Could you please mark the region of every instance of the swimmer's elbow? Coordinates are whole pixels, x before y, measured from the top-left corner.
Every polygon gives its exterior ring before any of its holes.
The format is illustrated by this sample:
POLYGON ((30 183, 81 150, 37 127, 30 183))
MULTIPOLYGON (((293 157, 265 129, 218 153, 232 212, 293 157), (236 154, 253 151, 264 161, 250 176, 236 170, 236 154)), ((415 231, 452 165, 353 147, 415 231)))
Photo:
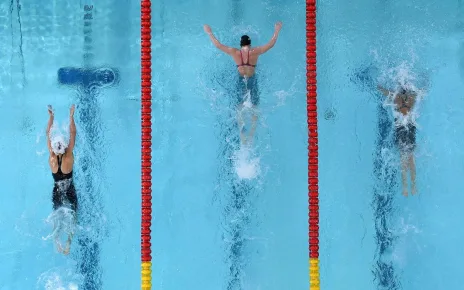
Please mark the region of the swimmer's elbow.
POLYGON ((217 48, 222 51, 227 53, 227 47, 224 45, 220 43, 216 43, 218 44, 215 44, 216 48, 217 48))

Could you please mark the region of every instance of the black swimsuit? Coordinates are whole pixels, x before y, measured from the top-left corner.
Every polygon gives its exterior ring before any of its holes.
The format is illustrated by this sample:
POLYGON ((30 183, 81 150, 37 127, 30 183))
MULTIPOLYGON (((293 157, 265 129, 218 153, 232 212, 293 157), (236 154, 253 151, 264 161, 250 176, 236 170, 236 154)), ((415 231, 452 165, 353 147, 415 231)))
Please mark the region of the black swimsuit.
POLYGON ((73 211, 77 211, 78 203, 77 197, 75 189, 73 182, 73 172, 68 173, 66 174, 62 172, 61 168, 62 158, 57 156, 58 162, 58 171, 52 174, 54 180, 53 197, 53 209, 55 210, 63 206, 69 206, 73 211))
MULTIPOLYGON (((395 141, 400 151, 406 153, 410 153, 414 151, 416 147, 416 127, 413 123, 409 122, 407 124, 396 126, 395 133, 395 141)), ((405 98, 403 98, 402 104, 398 111, 404 108, 411 109, 406 103, 408 97, 405 98)), ((397 122, 397 119, 394 120, 397 122)))

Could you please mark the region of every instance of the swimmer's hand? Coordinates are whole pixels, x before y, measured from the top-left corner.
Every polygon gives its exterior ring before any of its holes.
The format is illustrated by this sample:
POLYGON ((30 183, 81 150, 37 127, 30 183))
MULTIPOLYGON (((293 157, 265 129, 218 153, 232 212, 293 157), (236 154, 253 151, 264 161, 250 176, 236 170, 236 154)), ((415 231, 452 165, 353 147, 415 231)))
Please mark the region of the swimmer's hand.
POLYGON ((53 116, 53 110, 51 105, 48 105, 48 112, 50 116, 53 116))
POLYGON ((73 104, 70 109, 70 116, 73 116, 75 111, 75 105, 73 104))
POLYGON ((281 23, 280 21, 276 23, 275 26, 275 31, 278 32, 281 30, 282 26, 282 21, 281 23))
POLYGON ((205 33, 210 34, 212 34, 212 30, 210 26, 206 24, 203 26, 205 33))

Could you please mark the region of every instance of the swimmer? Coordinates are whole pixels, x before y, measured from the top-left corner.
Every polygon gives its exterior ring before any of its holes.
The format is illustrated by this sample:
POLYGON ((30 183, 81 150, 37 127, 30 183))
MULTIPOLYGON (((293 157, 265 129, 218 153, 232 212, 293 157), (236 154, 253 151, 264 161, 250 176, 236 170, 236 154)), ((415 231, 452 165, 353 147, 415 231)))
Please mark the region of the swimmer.
POLYGON ((215 47, 232 57, 236 64, 238 72, 237 81, 237 90, 238 112, 237 117, 239 125, 241 143, 246 144, 248 139, 252 139, 256 128, 257 116, 256 111, 259 101, 258 81, 255 74, 255 70, 259 56, 272 48, 275 44, 279 35, 282 26, 282 22, 276 22, 274 33, 270 41, 266 45, 255 47, 251 47, 251 38, 247 35, 242 35, 240 42, 240 49, 226 46, 219 42, 214 35, 209 25, 204 25, 204 30, 209 36, 215 47), (246 97, 248 91, 250 91, 250 100, 253 111, 251 119, 251 129, 248 138, 246 137, 244 129, 244 122, 242 116, 242 110, 245 105, 246 97))
MULTIPOLYGON (((408 196, 407 181, 407 173, 410 172, 411 180, 411 192, 413 195, 417 193, 416 186, 416 169, 414 155, 414 151, 416 147, 416 126, 409 118, 407 123, 400 122, 396 116, 395 118, 395 135, 394 133, 395 142, 400 152, 401 158, 402 179, 403 195, 407 197, 408 196)), ((394 95, 393 99, 395 106, 395 110, 400 113, 404 117, 408 117, 416 102, 417 94, 413 91, 400 86, 399 92, 396 94, 378 85, 378 90, 385 96, 389 96, 394 95)))
MULTIPOLYGON (((51 139, 50 132, 54 119, 54 114, 51 106, 48 106, 49 119, 46 134, 47 132, 47 144, 49 151, 49 163, 54 181, 54 185, 52 198, 53 204, 53 209, 56 210, 62 207, 68 207, 73 211, 75 224, 78 204, 76 192, 73 181, 73 166, 74 160, 73 151, 75 143, 76 131, 76 127, 74 121, 74 115, 75 107, 73 104, 70 109, 70 135, 69 144, 67 144, 62 136, 58 136, 51 139)), ((62 247, 59 241, 59 233, 55 233, 55 243, 58 251, 66 255, 69 253, 73 235, 72 230, 68 235, 67 243, 64 249, 62 247)), ((55 223, 55 230, 57 226, 55 223)))

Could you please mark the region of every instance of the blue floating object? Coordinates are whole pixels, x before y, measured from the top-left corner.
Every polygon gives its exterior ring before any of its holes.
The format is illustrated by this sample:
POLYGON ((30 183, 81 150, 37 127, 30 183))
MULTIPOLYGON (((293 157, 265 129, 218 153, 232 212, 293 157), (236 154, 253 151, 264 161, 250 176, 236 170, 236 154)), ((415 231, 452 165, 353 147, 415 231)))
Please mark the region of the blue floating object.
POLYGON ((85 68, 65 67, 58 70, 58 82, 63 85, 77 86, 92 87, 90 86, 104 87, 111 86, 119 82, 119 74, 118 70, 111 68, 85 68))

